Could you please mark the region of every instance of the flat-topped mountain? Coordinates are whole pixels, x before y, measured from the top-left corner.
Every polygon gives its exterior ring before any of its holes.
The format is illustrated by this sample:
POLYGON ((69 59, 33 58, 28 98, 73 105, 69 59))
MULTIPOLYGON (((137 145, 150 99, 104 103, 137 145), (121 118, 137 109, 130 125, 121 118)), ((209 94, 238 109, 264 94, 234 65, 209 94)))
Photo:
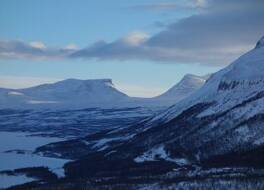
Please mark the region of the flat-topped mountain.
POLYGON ((4 88, 0 89, 0 108, 17 108, 21 109, 46 108, 53 109, 51 108, 62 109, 79 109, 95 107, 103 108, 124 107, 164 107, 169 106, 188 96, 203 85, 205 81, 202 77, 191 75, 186 75, 179 83, 163 94, 157 97, 151 98, 136 98, 130 97, 116 88, 115 87, 111 79, 83 80, 73 79, 69 79, 50 84, 45 84, 34 87, 22 89, 6 89, 4 88))

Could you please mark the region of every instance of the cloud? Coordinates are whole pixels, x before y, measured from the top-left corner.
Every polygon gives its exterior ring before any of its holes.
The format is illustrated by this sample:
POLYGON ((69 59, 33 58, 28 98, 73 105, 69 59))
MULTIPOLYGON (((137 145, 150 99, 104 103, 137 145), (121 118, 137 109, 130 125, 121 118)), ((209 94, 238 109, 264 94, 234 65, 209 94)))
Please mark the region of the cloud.
POLYGON ((146 33, 142 32, 133 32, 129 34, 121 39, 123 42, 125 44, 133 46, 137 46, 142 44, 147 41, 147 40, 149 37, 150 36, 146 33))
POLYGON ((87 48, 82 49, 71 54, 70 57, 75 58, 95 58, 104 60, 105 59, 115 59, 119 60, 136 59, 139 57, 144 60, 144 57, 149 58, 147 48, 145 51, 144 46, 144 45, 149 38, 149 35, 143 32, 133 32, 111 43, 108 43, 104 41, 99 41, 95 43, 87 48))
POLYGON ((29 43, 18 40, 0 40, 0 58, 9 59, 30 59, 35 60, 56 59, 63 59, 65 58, 74 51, 78 49, 75 48, 74 50, 72 45, 65 48, 56 48, 46 47, 44 43, 39 41, 34 41, 29 43))
POLYGON ((34 42, 30 42, 29 45, 33 48, 41 49, 45 49, 46 47, 44 43, 39 41, 32 41, 34 42))
MULTIPOLYGON (((178 2, 178 6, 186 2, 185 6, 200 8, 194 15, 164 26, 160 32, 152 35, 139 31, 131 33, 112 42, 98 41, 85 48, 80 49, 75 45, 71 45, 65 48, 53 48, 47 47, 41 42, 27 43, 19 41, 0 41, 0 58, 25 58, 29 59, 36 58, 48 59, 69 58, 93 59, 102 60, 151 60, 157 62, 186 63, 195 63, 215 65, 221 65, 228 64, 236 58, 253 47, 257 41, 264 33, 264 1, 262 0, 200 0, 182 0, 178 2)), ((172 7, 177 5, 168 3, 156 4, 151 7, 172 7)))
POLYGON ((65 47, 63 48, 66 50, 77 50, 80 48, 75 44, 69 44, 65 47))
POLYGON ((73 57, 105 59, 115 59, 119 60, 134 59, 145 59, 157 61, 163 61, 187 63, 199 62, 199 63, 212 65, 227 64, 234 59, 254 46, 256 42, 264 33, 264 1, 260 0, 245 0, 241 1, 233 0, 220 0, 222 1, 212 0, 208 1, 200 0, 195 2, 199 6, 203 6, 203 10, 194 15, 169 25, 162 31, 148 38, 144 38, 144 42, 136 46, 131 46, 120 39, 114 42, 109 43, 101 41, 96 43, 89 47, 74 53, 73 57))
POLYGON ((264 18, 264 1, 258 0, 245 0, 241 1, 231 0, 225 0, 217 1, 215 0, 208 4, 208 6, 202 13, 183 19, 179 22, 173 23, 164 30, 150 38, 146 45, 152 47, 166 48, 178 50, 179 49, 184 52, 190 51, 189 57, 178 60, 183 61, 190 59, 190 61, 195 61, 211 63, 216 63, 227 62, 233 59, 252 47, 256 42, 264 33, 264 26, 263 22, 264 18))

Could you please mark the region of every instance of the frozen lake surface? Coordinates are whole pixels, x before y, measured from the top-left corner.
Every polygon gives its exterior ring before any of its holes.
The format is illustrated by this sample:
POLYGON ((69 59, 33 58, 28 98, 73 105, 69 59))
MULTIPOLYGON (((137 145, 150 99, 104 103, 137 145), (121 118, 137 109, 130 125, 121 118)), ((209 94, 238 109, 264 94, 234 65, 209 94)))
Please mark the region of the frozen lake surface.
MULTIPOLYGON (((60 138, 31 136, 29 133, 13 132, 0 132, 0 171, 7 170, 11 170, 19 168, 43 166, 49 167, 51 171, 55 172, 59 176, 64 176, 64 171, 62 167, 68 160, 59 159, 44 157, 37 155, 30 154, 38 147, 50 143, 65 140, 60 138), (12 150, 24 150, 28 153, 24 154, 19 154, 15 152, 5 152, 12 150)), ((18 176, 12 176, 0 175, 0 188, 2 188, 35 180, 22 175, 18 176)))
POLYGON ((35 180, 35 179, 27 177, 28 176, 22 175, 16 176, 0 175, 0 188, 5 188, 16 185, 25 183, 30 182, 35 180))

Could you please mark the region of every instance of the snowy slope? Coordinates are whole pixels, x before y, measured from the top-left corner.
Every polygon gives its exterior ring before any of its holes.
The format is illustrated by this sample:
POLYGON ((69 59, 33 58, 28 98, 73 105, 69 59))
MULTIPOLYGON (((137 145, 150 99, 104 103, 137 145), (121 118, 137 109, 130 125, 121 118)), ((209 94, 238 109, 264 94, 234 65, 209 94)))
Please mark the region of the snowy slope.
POLYGON ((153 99, 158 100, 173 100, 176 102, 178 102, 174 100, 180 100, 190 95, 196 91, 198 89, 203 86, 203 85, 206 81, 208 77, 206 76, 202 77, 190 74, 188 74, 184 76, 182 80, 167 91, 164 93, 158 96, 153 98, 153 99))
POLYGON ((181 101, 163 113, 153 118, 144 125, 145 131, 138 136, 137 140, 135 136, 135 143, 131 143, 131 146, 138 146, 136 141, 140 141, 143 147, 150 147, 141 154, 134 158, 137 158, 154 148, 164 147, 167 156, 167 160, 176 159, 187 159, 197 162, 203 162, 206 160, 215 159, 220 156, 228 155, 240 164, 242 158, 236 155, 245 154, 243 164, 247 163, 252 164, 260 164, 262 157, 256 158, 254 162, 251 162, 253 158, 246 154, 251 150, 251 155, 255 155, 255 152, 260 151, 264 144, 264 127, 263 129, 264 121, 264 43, 262 38, 257 44, 255 48, 239 58, 227 67, 212 75, 202 88, 197 91, 192 95, 181 101))
POLYGON ((228 109, 236 104, 253 95, 264 90, 263 85, 264 87, 264 47, 262 38, 257 44, 255 48, 247 53, 243 55, 232 63, 227 67, 212 75, 203 87, 194 93, 192 96, 187 98, 157 117, 152 120, 161 119, 168 121, 175 117, 185 109, 199 102, 212 102, 216 101, 215 108, 207 111, 208 112, 212 111, 212 112, 221 111, 228 109))

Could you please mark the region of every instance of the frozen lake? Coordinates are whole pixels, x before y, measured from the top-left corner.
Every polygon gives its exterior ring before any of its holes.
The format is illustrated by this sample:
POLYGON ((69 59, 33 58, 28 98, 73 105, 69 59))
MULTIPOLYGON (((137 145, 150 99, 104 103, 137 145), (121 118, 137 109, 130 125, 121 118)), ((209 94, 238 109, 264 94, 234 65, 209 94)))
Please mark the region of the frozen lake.
MULTIPOLYGON (((36 155, 32 155, 30 152, 35 150, 37 147, 53 142, 61 141, 65 139, 48 137, 29 136, 29 133, 11 132, 0 132, 0 171, 5 170, 11 170, 19 168, 29 167, 36 166, 45 166, 49 167, 51 171, 55 172, 59 176, 64 176, 64 171, 62 167, 68 160, 59 159, 44 157, 36 155), (18 154, 15 152, 11 152, 7 153, 4 151, 9 151, 11 150, 25 150, 29 152, 25 154, 18 154)), ((9 186, 23 183, 28 182, 34 180, 25 176, 12 176, 0 175, 0 188, 4 188, 9 186)))

